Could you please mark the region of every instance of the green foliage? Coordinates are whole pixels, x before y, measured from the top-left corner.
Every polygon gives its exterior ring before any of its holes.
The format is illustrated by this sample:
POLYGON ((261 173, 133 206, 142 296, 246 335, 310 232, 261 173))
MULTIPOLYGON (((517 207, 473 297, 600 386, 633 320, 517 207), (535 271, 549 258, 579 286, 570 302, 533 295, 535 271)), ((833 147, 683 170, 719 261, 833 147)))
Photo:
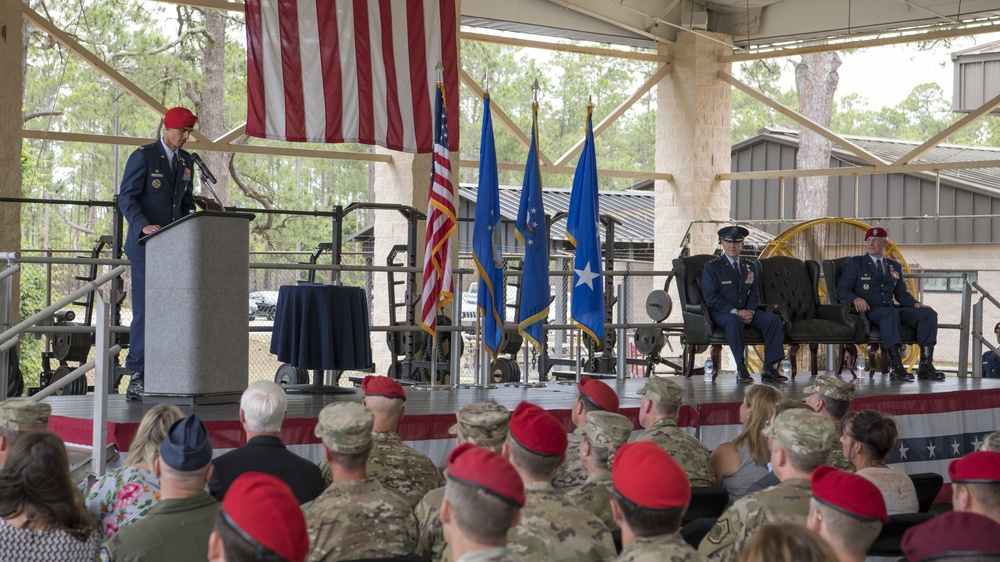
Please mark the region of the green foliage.
MULTIPOLYGON (((777 128, 798 129, 797 123, 780 114, 770 107, 752 98, 740 90, 732 88, 732 106, 731 139, 734 144, 755 136, 763 128, 777 128)), ((798 108, 797 93, 792 89, 781 90, 779 83, 784 68, 780 63, 765 61, 741 64, 737 72, 737 78, 775 100, 794 110, 798 108)))
MULTIPOLYGON (((19 319, 23 321, 45 307, 45 269, 39 265, 27 264, 21 268, 20 277, 19 319)), ((25 386, 37 386, 39 374, 41 370, 41 353, 44 341, 31 334, 26 334, 19 344, 20 367, 25 380, 25 386)))

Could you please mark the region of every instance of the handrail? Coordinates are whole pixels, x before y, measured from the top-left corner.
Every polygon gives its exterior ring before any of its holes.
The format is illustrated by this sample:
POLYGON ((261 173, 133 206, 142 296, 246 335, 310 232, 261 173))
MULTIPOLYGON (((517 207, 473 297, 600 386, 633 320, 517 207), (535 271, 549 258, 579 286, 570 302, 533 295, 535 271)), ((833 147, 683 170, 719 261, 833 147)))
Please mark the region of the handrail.
POLYGON ((7 267, 0 271, 0 281, 1 281, 11 276, 20 271, 20 265, 14 264, 8 267, 7 267))

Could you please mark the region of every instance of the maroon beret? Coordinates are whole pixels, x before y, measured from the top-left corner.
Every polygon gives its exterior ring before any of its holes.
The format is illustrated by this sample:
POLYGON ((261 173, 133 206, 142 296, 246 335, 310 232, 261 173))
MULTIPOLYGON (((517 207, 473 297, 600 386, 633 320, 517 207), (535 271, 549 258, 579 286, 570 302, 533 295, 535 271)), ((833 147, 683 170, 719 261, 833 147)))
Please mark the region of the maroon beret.
POLYGON ((1000 554, 1000 524, 988 517, 972 512, 963 512, 949 511, 936 516, 924 523, 910 528, 905 533, 901 542, 901 549, 909 562, 919 562, 946 554, 980 554, 985 553, 1000 554))
POLYGON ((878 227, 872 227, 866 231, 864 238, 865 241, 871 237, 880 237, 884 238, 888 236, 887 232, 884 228, 878 227))
POLYGON ((510 436, 525 449, 540 455, 564 457, 568 444, 566 428, 554 417, 539 406, 526 402, 521 402, 513 412, 509 425, 510 436))
POLYGON ((864 477, 829 466, 824 465, 817 468, 811 476, 811 490, 816 500, 823 504, 854 517, 866 520, 879 520, 886 524, 889 518, 882 493, 877 486, 864 477))
POLYGON ((362 390, 366 396, 381 396, 406 400, 406 394, 401 384, 395 380, 387 376, 378 376, 366 375, 362 381, 362 390))
POLYGON ((651 509, 665 509, 686 506, 691 500, 691 487, 687 475, 677 462, 657 444, 651 441, 642 441, 621 445, 614 458, 612 469, 612 482, 614 487, 623 497, 640 506, 651 509))
POLYGON ((462 443, 452 450, 447 459, 447 479, 480 489, 511 504, 523 507, 525 502, 524 487, 521 478, 511 464, 498 453, 469 443, 462 443))
POLYGON ((988 451, 976 451, 954 461, 949 465, 948 472, 951 481, 955 483, 991 483, 1000 482, 1000 452, 988 451))
POLYGON ((994 329, 994 333, 995 332, 999 330, 1000 330, 1000 322, 999 322, 995 325, 994 329))
POLYGON ((585 375, 580 378, 578 385, 578 389, 581 395, 602 410, 614 413, 619 413, 619 399, 615 391, 608 385, 600 380, 585 375))
POLYGON ((199 118, 186 108, 180 107, 175 107, 168 110, 165 115, 163 121, 165 127, 173 129, 179 129, 193 127, 199 118))
POLYGON ((228 489, 223 500, 224 515, 241 536, 264 547, 290 562, 302 562, 309 551, 309 542, 304 515, 297 500, 288 484, 272 475, 255 472, 248 472, 239 476, 228 489))

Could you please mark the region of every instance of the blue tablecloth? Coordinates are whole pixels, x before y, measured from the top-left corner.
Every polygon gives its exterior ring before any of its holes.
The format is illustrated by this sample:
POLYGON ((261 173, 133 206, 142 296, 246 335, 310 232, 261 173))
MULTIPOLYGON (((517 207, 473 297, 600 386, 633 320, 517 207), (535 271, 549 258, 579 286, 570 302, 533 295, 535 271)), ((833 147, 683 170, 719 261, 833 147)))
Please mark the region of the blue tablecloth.
POLYGON ((280 287, 274 321, 270 351, 277 356, 278 360, 299 368, 331 370, 355 370, 372 368, 372 359, 368 300, 364 290, 358 287, 323 285, 292 285, 280 287))

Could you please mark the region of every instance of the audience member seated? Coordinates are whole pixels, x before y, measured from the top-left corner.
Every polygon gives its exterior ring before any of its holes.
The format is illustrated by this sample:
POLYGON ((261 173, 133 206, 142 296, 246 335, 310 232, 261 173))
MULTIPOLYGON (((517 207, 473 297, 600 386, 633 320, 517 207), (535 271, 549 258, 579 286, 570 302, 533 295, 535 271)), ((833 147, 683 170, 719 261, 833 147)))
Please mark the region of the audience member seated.
MULTIPOLYGON (((456 413, 456 423, 448 431, 456 436, 456 445, 470 443, 499 453, 508 435, 510 412, 504 407, 493 402, 478 402, 460 407, 456 413)), ((440 515, 440 509, 445 492, 445 486, 426 493, 415 509, 418 527, 418 540, 417 553, 422 559, 434 562, 441 562, 446 545, 440 515)))
POLYGON ((637 392, 643 396, 639 410, 639 423, 646 431, 637 435, 634 441, 650 440, 659 445, 678 463, 683 467, 692 487, 716 486, 716 476, 711 464, 709 451, 701 442, 676 425, 676 419, 685 394, 684 387, 666 378, 651 376, 637 392))
POLYGON ((299 501, 288 484, 274 476, 262 473, 248 472, 236 478, 229 488, 216 517, 214 528, 209 538, 208 549, 208 561, 216 562, 303 562, 309 550, 309 541, 304 517, 299 505, 299 501))
POLYGON ((508 543, 510 550, 525 562, 557 562, 562 561, 589 562, 608 561, 616 555, 612 534, 598 518, 578 507, 554 489, 550 481, 557 467, 563 460, 568 442, 565 427, 549 413, 534 404, 521 402, 512 414, 508 438, 502 449, 502 454, 516 470, 524 483, 525 503, 521 513, 521 521, 511 530, 508 543))
POLYGON ((752 535, 765 523, 806 523, 809 511, 809 501, 812 496, 810 478, 813 471, 826 462, 831 447, 835 440, 835 430, 831 421, 817 413, 801 409, 791 409, 777 415, 763 433, 770 441, 770 455, 773 471, 781 481, 779 485, 753 494, 749 494, 738 500, 723 513, 699 545, 699 552, 705 560, 729 562, 733 560, 752 535))
POLYGON ((239 412, 240 421, 247 440, 244 446, 226 453, 213 460, 212 476, 209 482, 209 491, 216 499, 221 501, 236 478, 247 472, 258 472, 273 475, 288 484, 301 504, 315 499, 325 488, 320 470, 315 464, 288 450, 279 436, 287 411, 287 400, 284 390, 272 381, 254 381, 242 394, 239 412))
MULTIPOLYGON (((773 472, 767 472, 769 473, 756 482, 747 487, 747 493, 754 493, 777 485, 781 482, 773 472)), ((812 407, 803 402, 784 397, 775 407, 775 415, 790 409, 804 409, 813 411, 812 407)), ((832 448, 837 448, 836 442, 832 448)), ((773 422, 774 415, 769 422, 773 422)))
POLYGON ((143 417, 129 451, 125 466, 108 472, 94 483, 86 500, 87 511, 99 520, 105 538, 116 534, 120 528, 144 518, 160 496, 160 482, 153 470, 155 460, 159 457, 161 444, 170 427, 185 416, 177 406, 170 404, 158 404, 149 409, 143 417))
POLYGON ((838 562, 837 557, 831 546, 816 533, 799 524, 764 525, 748 542, 736 559, 737 562, 838 562))
POLYGON ((69 463, 63 442, 55 434, 45 431, 32 431, 21 434, 8 452, 7 460, 0 472, 0 559, 13 562, 51 560, 63 562, 91 562, 97 558, 102 536, 95 521, 85 510, 80 494, 71 481, 68 469, 69 463))
POLYGON ((613 493, 611 504, 614 517, 621 529, 623 551, 614 562, 700 561, 698 553, 681 537, 679 530, 683 515, 691 499, 691 488, 683 469, 660 447, 651 442, 638 442, 622 446, 612 469, 613 493))
POLYGON ((1000 559, 1000 524, 992 519, 976 513, 955 511, 949 511, 934 517, 922 524, 912 527, 905 532, 901 546, 908 562, 981 562, 1000 559))
POLYGON ((520 562, 519 558, 507 549, 508 532, 518 521, 525 502, 524 485, 518 473, 501 454, 469 443, 464 443, 455 448, 449 455, 447 463, 447 481, 445 494, 441 508, 441 516, 444 533, 453 557, 458 562, 520 562))
POLYGON ((752 386, 748 389, 739 409, 740 421, 743 425, 743 429, 733 441, 721 444, 711 453, 711 463, 716 476, 716 485, 722 485, 730 492, 730 505, 746 494, 749 486, 768 474, 767 466, 770 456, 767 439, 762 435, 762 431, 775 412, 775 407, 784 397, 781 391, 769 385, 762 384, 752 386))
MULTIPOLYGON (((854 396, 854 384, 828 375, 821 375, 814 380, 813 384, 803 389, 806 397, 804 402, 814 410, 831 420, 835 424, 838 435, 840 434, 842 419, 847 413, 854 396)), ((827 464, 839 469, 853 472, 856 468, 850 460, 845 458, 842 448, 835 446, 831 451, 827 464)))
POLYGON ((950 463, 948 471, 953 491, 953 507, 955 511, 967 511, 987 516, 1000 524, 1000 452, 986 451, 976 451, 950 463))
POLYGON ((101 561, 168 562, 182 560, 207 560, 208 540, 220 505, 206 490, 211 471, 212 448, 207 431, 197 415, 193 414, 173 423, 162 442, 159 457, 154 462, 154 472, 160 479, 161 497, 143 518, 121 529, 112 537, 105 541, 101 554, 101 561))
POLYGON ((898 442, 898 429, 894 419, 872 410, 865 410, 860 412, 849 412, 844 418, 840 440, 844 456, 856 466, 857 473, 875 484, 882 493, 888 513, 892 515, 904 513, 916 513, 920 508, 914 483, 906 473, 887 464, 890 451, 898 442))
POLYGON ((981 446, 981 451, 987 451, 1000 452, 1000 431, 996 431, 986 436, 981 446))
MULTIPOLYGON (((982 376, 985 378, 1000 378, 1000 358, 991 350, 987 350, 983 355, 983 359, 982 376)), ((994 326, 994 332, 997 338, 998 345, 1000 345, 1000 321, 994 326)))
POLYGON ((23 398, 13 398, 0 402, 0 466, 3 466, 8 453, 19 436, 28 431, 44 431, 48 429, 48 422, 52 407, 46 403, 23 398))
POLYGON ((832 546, 840 562, 863 562, 868 551, 881 532, 883 526, 889 519, 884 500, 880 491, 874 484, 862 476, 827 466, 820 466, 812 473, 811 482, 813 497, 810 501, 810 509, 807 526, 816 532, 832 546))
POLYGON ((618 531, 619 527, 613 517, 610 501, 612 494, 611 467, 617 451, 628 439, 634 427, 633 422, 623 415, 602 411, 588 412, 583 435, 579 445, 580 457, 589 477, 581 486, 569 490, 564 496, 589 513, 596 515, 612 532, 618 531))
POLYGON ((416 521, 409 505, 404 498, 391 491, 377 480, 367 475, 367 462, 373 447, 372 430, 375 418, 370 410, 355 402, 336 402, 326 406, 320 411, 315 433, 323 442, 326 459, 331 470, 333 482, 317 499, 303 506, 310 540, 309 560, 343 560, 398 557, 413 554, 416 547, 416 521))
POLYGON ((564 461, 557 469, 551 483, 558 493, 565 493, 574 488, 581 486, 588 478, 587 470, 583 465, 579 455, 579 449, 583 428, 587 421, 587 413, 594 411, 607 411, 613 413, 619 413, 619 398, 613 389, 603 381, 586 376, 582 376, 577 384, 578 390, 578 395, 571 410, 571 418, 576 428, 568 438, 568 445, 564 461))

